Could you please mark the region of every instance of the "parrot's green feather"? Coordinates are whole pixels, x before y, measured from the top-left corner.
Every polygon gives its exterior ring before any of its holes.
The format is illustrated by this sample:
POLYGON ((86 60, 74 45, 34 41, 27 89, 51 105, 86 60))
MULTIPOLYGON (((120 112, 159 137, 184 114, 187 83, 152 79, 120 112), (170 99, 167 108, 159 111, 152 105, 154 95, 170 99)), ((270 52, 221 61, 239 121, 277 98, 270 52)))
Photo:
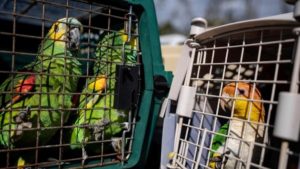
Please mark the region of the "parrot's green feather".
POLYGON ((103 127, 103 130, 105 134, 105 138, 109 138, 113 135, 119 133, 122 129, 121 123, 125 121, 126 119, 126 115, 121 112, 115 109, 105 109, 105 105, 108 105, 112 103, 107 103, 114 99, 113 98, 109 98, 105 96, 99 99, 100 101, 94 105, 93 109, 91 110, 86 110, 85 112, 81 112, 79 116, 80 116, 75 123, 79 127, 75 127, 72 133, 71 140, 71 149, 80 148, 84 141, 89 140, 95 140, 95 136, 94 135, 93 130, 96 130, 92 127, 103 127), (80 125, 88 125, 91 127, 80 127, 80 125))
MULTIPOLYGON (((218 130, 217 134, 214 135, 212 143, 212 150, 216 151, 220 148, 219 147, 223 146, 226 140, 226 138, 227 137, 223 136, 228 134, 229 125, 230 124, 226 123, 218 130), (220 135, 221 134, 223 135, 220 135)), ((213 156, 213 152, 212 151, 210 155, 213 156)))
MULTIPOLYGON (((1 125, 0 140, 1 144, 7 147, 14 147, 17 143, 23 146, 36 143, 37 131, 33 129, 22 133, 22 137, 16 135, 14 131, 8 132, 9 129, 16 129, 17 127, 20 129, 27 128, 37 128, 38 120, 41 128, 60 126, 62 116, 65 122, 69 115, 69 111, 64 109, 71 108, 72 103, 71 100, 72 96, 68 93, 74 92, 77 87, 78 76, 81 75, 80 64, 70 51, 66 49, 64 43, 57 43, 56 41, 46 38, 41 45, 39 54, 36 61, 24 67, 37 74, 35 76, 34 92, 39 92, 42 94, 32 94, 11 105, 12 111, 3 108, 12 97, 10 94, 2 94, 0 99, 2 108, 0 118, 1 125), (26 112, 30 115, 27 120, 33 126, 23 126, 20 128, 21 124, 14 119, 21 113, 19 112, 28 107, 30 107, 30 112, 26 112)), ((24 79, 24 75, 20 74, 18 75, 9 77, 0 87, 0 92, 12 92, 11 89, 12 85, 16 85, 20 79, 24 79)), ((48 142, 58 129, 48 129, 46 130, 39 130, 39 139, 41 144, 48 142)))
MULTIPOLYGON (((107 34, 102 38, 98 45, 99 46, 96 50, 96 56, 97 60, 94 66, 94 71, 95 77, 105 75, 107 82, 105 92, 103 91, 101 95, 94 90, 87 87, 82 91, 80 98, 80 102, 79 106, 81 109, 86 107, 88 102, 92 99, 97 99, 97 102, 94 103, 91 109, 83 110, 79 110, 79 116, 75 123, 75 127, 72 132, 71 137, 71 149, 81 148, 87 140, 97 140, 97 136, 102 133, 95 133, 95 129, 103 127, 99 131, 105 134, 103 139, 109 139, 123 130, 122 123, 126 121, 127 119, 128 110, 118 110, 113 108, 114 98, 114 93, 116 78, 116 68, 117 64, 125 63, 128 64, 135 64, 137 57, 136 42, 134 37, 130 42, 125 42, 126 37, 123 30, 122 31, 107 34), (81 125, 90 125, 90 127, 84 127, 81 125)), ((86 84, 90 84, 96 80, 96 78, 89 78, 86 84)))

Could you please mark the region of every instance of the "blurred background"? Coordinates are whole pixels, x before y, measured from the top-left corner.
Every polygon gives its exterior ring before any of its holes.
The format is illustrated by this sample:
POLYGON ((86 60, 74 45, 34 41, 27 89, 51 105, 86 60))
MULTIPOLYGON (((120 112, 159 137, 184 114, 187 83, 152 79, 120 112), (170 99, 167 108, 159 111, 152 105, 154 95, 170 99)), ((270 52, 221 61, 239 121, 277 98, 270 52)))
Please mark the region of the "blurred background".
POLYGON ((157 15, 158 23, 160 27, 160 31, 161 35, 173 33, 177 33, 185 35, 189 32, 190 21, 195 17, 201 17, 205 18, 208 22, 208 26, 215 26, 241 20, 250 19, 267 16, 290 12, 292 11, 292 6, 287 4, 283 0, 220 0, 154 0, 157 15))
POLYGON ((293 6, 288 4, 283 0, 213 0, 154 0, 160 33, 160 39, 162 47, 162 54, 166 70, 173 71, 175 70, 176 61, 181 53, 181 46, 189 34, 191 20, 196 17, 202 17, 207 20, 209 28, 216 26, 238 21, 276 15, 293 11, 293 6))

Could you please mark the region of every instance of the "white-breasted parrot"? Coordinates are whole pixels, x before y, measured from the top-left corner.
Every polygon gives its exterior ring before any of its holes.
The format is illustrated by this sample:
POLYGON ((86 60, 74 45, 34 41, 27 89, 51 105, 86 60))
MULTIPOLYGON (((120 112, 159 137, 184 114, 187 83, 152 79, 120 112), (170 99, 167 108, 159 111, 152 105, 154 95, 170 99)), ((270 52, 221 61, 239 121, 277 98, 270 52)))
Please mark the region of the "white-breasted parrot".
POLYGON ((85 152, 85 147, 92 147, 94 152, 99 151, 99 144, 95 146, 88 146, 87 143, 93 141, 108 140, 113 139, 110 141, 119 140, 110 145, 117 151, 121 145, 118 144, 120 139, 112 138, 128 127, 128 119, 127 115, 130 110, 121 110, 113 108, 115 96, 116 70, 117 65, 122 63, 131 64, 135 64, 137 59, 137 37, 129 38, 123 29, 115 32, 106 33, 100 41, 96 50, 96 61, 94 65, 94 77, 87 79, 87 85, 83 90, 79 100, 80 100, 79 106, 78 117, 74 124, 75 127, 72 131, 70 143, 71 149, 81 149, 85 152), (124 53, 121 51, 124 50, 124 53))
POLYGON ((19 71, 23 73, 12 74, 0 85, 0 144, 5 147, 12 148, 19 146, 23 147, 30 146, 35 146, 38 138, 39 145, 44 145, 51 139, 63 123, 67 121, 72 103, 71 99, 72 97, 71 93, 76 92, 78 77, 81 75, 80 64, 76 58, 79 44, 80 36, 82 29, 82 24, 75 18, 70 17, 60 19, 53 24, 42 42, 37 53, 36 60, 19 71))
POLYGON ((261 157, 261 148, 254 146, 253 142, 263 143, 264 137, 268 137, 264 134, 265 126, 257 123, 265 123, 265 111, 263 103, 261 102, 262 98, 260 91, 251 84, 242 82, 237 83, 229 83, 223 88, 221 102, 221 106, 224 111, 230 115, 233 108, 233 119, 230 119, 229 122, 224 124, 214 136, 212 144, 212 149, 210 157, 209 167, 214 169, 225 168, 229 169, 238 168, 245 168, 248 159, 250 158, 251 162, 258 163, 261 157), (251 149, 251 142, 253 145, 253 149, 251 149), (249 101, 252 97, 254 101, 249 101), (240 121, 242 120, 250 120, 248 121, 240 121), (252 154, 252 158, 248 156, 252 154))

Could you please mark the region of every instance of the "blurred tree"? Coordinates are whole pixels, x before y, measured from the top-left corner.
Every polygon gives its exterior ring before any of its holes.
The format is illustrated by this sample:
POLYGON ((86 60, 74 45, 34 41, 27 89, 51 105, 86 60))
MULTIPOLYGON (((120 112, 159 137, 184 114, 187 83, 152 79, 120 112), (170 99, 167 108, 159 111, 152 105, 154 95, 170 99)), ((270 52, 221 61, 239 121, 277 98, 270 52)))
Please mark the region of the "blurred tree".
POLYGON ((167 23, 162 26, 161 25, 159 30, 161 35, 168 34, 177 33, 176 29, 174 29, 174 28, 171 24, 170 22, 167 23))

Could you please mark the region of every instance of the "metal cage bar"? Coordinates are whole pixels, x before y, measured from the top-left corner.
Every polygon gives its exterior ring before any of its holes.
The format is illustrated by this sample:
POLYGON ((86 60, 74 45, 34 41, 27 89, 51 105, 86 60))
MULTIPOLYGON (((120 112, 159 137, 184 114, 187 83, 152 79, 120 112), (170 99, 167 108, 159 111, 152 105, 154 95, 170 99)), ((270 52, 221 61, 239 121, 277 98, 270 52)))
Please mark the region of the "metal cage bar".
MULTIPOLYGON (((64 2, 42 0, 28 1, 15 1, 6 1, 2 3, 0 13, 0 20, 6 23, 0 29, 0 51, 0 84, 2 84, 6 78, 11 77, 13 82, 9 90, 1 90, 0 95, 12 97, 18 95, 23 95, 22 91, 16 91, 14 81, 16 84, 15 78, 21 75, 25 77, 32 76, 43 77, 61 77, 63 80, 61 92, 42 90, 43 86, 42 80, 38 85, 40 90, 32 91, 28 91, 27 95, 38 95, 38 106, 30 108, 30 111, 37 112, 37 120, 41 118, 43 112, 61 111, 59 125, 45 126, 38 120, 35 127, 21 129, 22 132, 33 132, 35 136, 35 142, 29 145, 17 146, 9 148, 0 145, 0 153, 1 161, 0 168, 17 168, 17 154, 24 154, 31 155, 34 159, 25 164, 25 167, 55 167, 59 168, 70 167, 90 167, 103 166, 120 163, 123 164, 131 157, 135 128, 137 122, 138 110, 142 88, 141 57, 141 53, 139 45, 139 21, 135 13, 136 8, 126 3, 119 5, 112 5, 95 2, 68 0, 64 2), (89 86, 88 79, 97 79, 96 74, 92 69, 95 63, 106 65, 115 65, 136 66, 138 75, 136 96, 137 98, 130 108, 129 114, 126 120, 127 130, 122 130, 119 134, 121 138, 121 152, 115 152, 111 150, 106 150, 112 143, 112 138, 104 138, 104 131, 100 140, 91 140, 85 143, 87 145, 97 145, 101 150, 97 153, 91 153, 87 150, 89 155, 69 149, 70 145, 66 137, 76 126, 68 121, 65 112, 83 112, 85 117, 88 111, 108 111, 112 110, 114 105, 111 101, 119 93, 107 88, 100 94, 96 93, 85 93, 81 90, 89 86), (33 62, 34 58, 39 54, 42 58, 53 57, 38 53, 39 43, 45 39, 47 32, 52 24, 62 17, 75 17, 83 23, 83 33, 81 47, 79 53, 76 57, 68 55, 66 49, 63 55, 57 57, 64 59, 63 66, 63 73, 37 72, 30 72, 21 68, 28 63, 33 62), (118 33, 122 36, 131 37, 137 39, 135 48, 130 50, 136 53, 134 62, 129 63, 108 58, 114 54, 107 53, 108 57, 105 61, 95 57, 95 51, 99 48, 103 47, 121 51, 126 49, 121 46, 115 46, 112 44, 101 45, 99 42, 106 34, 111 35, 118 33), (91 108, 83 107, 42 107, 42 98, 46 95, 62 95, 63 98, 83 95, 95 97, 99 96, 110 100, 105 102, 103 106, 91 108), (75 59, 82 63, 82 75, 69 74, 66 66, 69 59, 75 59), (81 88, 73 91, 67 92, 67 84, 69 78, 79 78, 79 82, 83 82, 81 88), (56 131, 51 140, 47 143, 42 143, 41 133, 46 131, 56 131), (120 32, 122 28, 124 31, 120 32)), ((1 114, 10 113, 9 123, 14 121, 13 112, 18 111, 24 111, 24 107, 13 107, 7 110, 1 99, 1 114)), ((108 85, 112 85, 118 79, 110 66, 106 66, 105 75, 107 77, 108 85)), ((18 132, 20 129, 11 128, 10 124, 8 129, 0 127, 0 132, 18 132)), ((79 127, 86 128, 98 127, 92 124, 83 124, 79 127)), ((68 40, 58 40, 64 43, 68 43, 68 40)), ((84 103, 88 104, 89 100, 85 98, 84 103)), ((61 105, 66 105, 64 98, 61 105)), ((41 70, 45 69, 42 63, 41 70)), ((8 145, 12 144, 9 138, 8 145)), ((43 42, 40 47, 43 48, 43 42)), ((119 125, 118 122, 113 122, 119 125)))
MULTIPOLYGON (((195 36, 194 42, 198 43, 201 47, 195 47, 196 51, 191 58, 194 58, 192 66, 192 73, 187 75, 190 79, 188 85, 197 87, 196 101, 191 118, 184 117, 180 117, 183 122, 180 130, 181 134, 174 144, 175 156, 171 159, 172 163, 169 167, 186 168, 210 168, 212 156, 212 154, 219 151, 213 149, 213 140, 215 136, 225 137, 225 142, 222 151, 222 167, 226 165, 226 161, 230 163, 234 163, 234 168, 276 168, 277 163, 271 162, 279 158, 280 150, 280 141, 271 134, 274 129, 274 120, 278 103, 278 93, 282 91, 289 91, 293 61, 293 54, 297 36, 294 35, 293 29, 299 25, 294 23, 284 24, 270 24, 263 25, 263 22, 257 23, 258 27, 254 28, 255 23, 250 27, 250 23, 243 22, 234 29, 232 25, 228 25, 228 32, 213 34, 213 30, 195 36), (259 121, 255 122, 251 120, 250 112, 254 111, 254 104, 261 103, 265 110, 265 121, 259 121), (245 118, 238 118, 235 114, 237 101, 243 101, 250 105, 245 118), (250 126, 256 126, 258 130, 263 131, 264 137, 260 140, 249 141, 248 138, 250 126), (242 98, 238 97, 238 83, 251 84, 251 90, 248 98, 242 98), (235 84, 233 96, 222 96, 224 87, 229 83, 235 84), (227 111, 221 108, 221 99, 231 99, 233 103, 231 108, 227 111), (220 126, 229 123, 228 134, 219 133, 220 126), (235 142, 239 147, 234 155, 232 150, 227 155, 226 152, 232 148, 232 142, 235 142), (231 133, 237 129, 233 125, 234 121, 241 125, 237 135, 231 133), (262 98, 258 99, 254 97, 256 90, 260 90, 262 98), (241 152, 247 149, 249 153, 246 155, 241 152), (198 105, 205 105, 199 109, 198 105)), ((290 150, 287 154, 290 156, 288 164, 290 167, 298 165, 299 152, 293 143, 290 150)), ((215 28, 216 32, 222 32, 221 29, 215 28)), ((223 30, 227 30, 226 26, 222 26, 223 30)))

